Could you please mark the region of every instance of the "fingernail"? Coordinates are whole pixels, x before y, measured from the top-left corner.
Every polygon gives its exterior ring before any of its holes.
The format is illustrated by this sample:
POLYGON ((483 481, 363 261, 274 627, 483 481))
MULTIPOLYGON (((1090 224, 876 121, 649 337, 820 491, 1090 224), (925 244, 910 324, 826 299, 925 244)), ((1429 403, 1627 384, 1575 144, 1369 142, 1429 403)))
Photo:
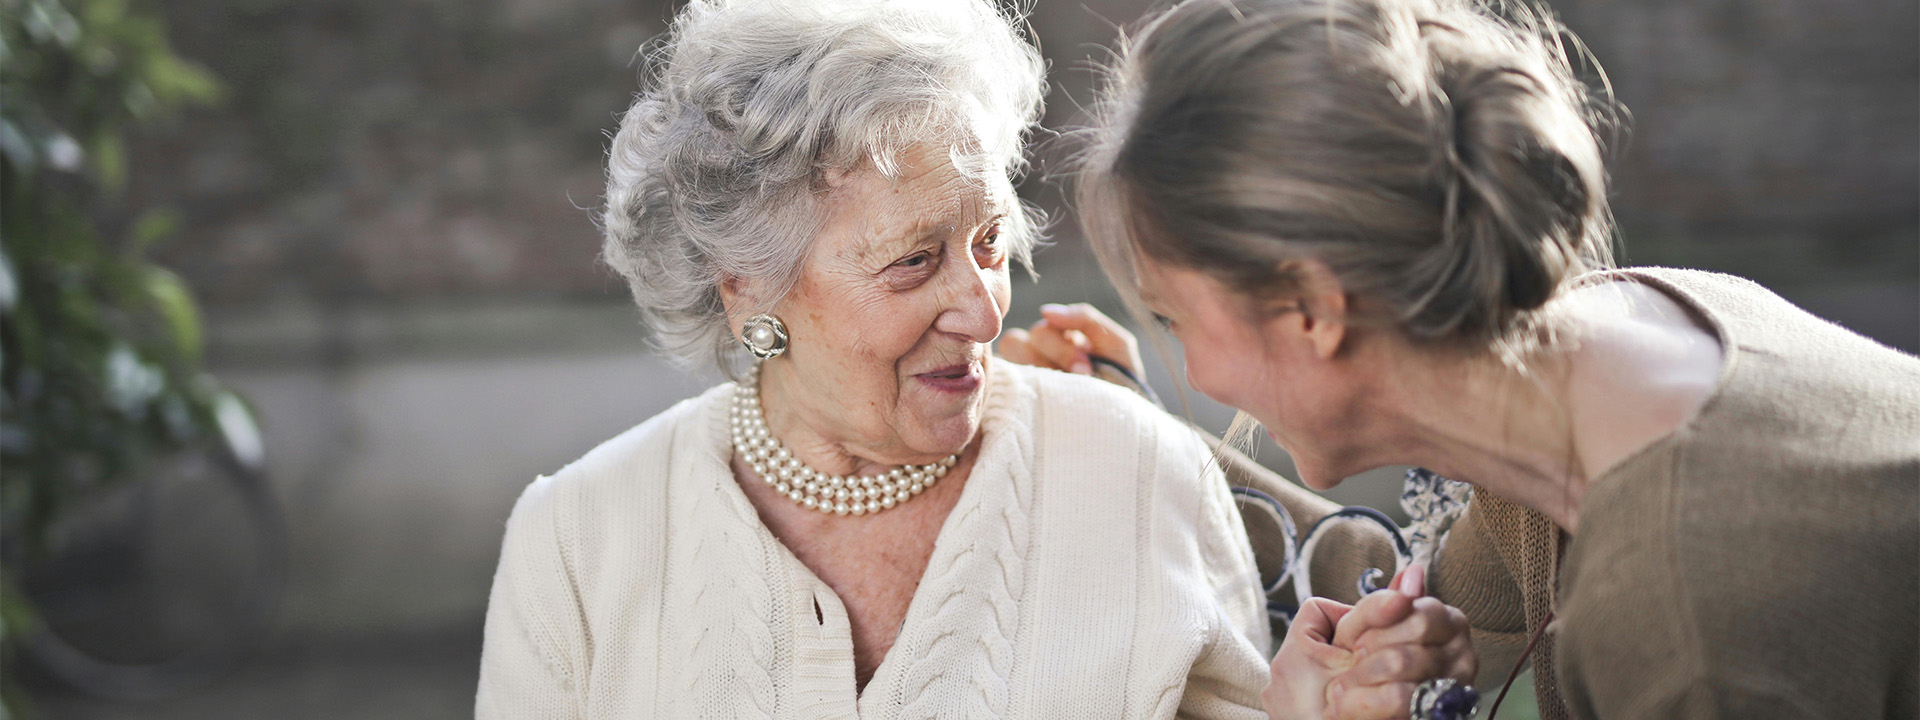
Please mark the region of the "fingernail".
POLYGON ((1414 597, 1424 596, 1425 592, 1425 579, 1427 568, 1423 565, 1416 564, 1410 567, 1405 580, 1406 587, 1405 594, 1414 597))
POLYGON ((1072 367, 1072 372, 1078 374, 1085 374, 1090 375, 1093 371, 1090 363, 1086 361, 1076 361, 1072 367))
POLYGON ((1067 307, 1065 305, 1053 303, 1048 303, 1040 306, 1040 311, 1045 312, 1061 313, 1067 311, 1067 307))

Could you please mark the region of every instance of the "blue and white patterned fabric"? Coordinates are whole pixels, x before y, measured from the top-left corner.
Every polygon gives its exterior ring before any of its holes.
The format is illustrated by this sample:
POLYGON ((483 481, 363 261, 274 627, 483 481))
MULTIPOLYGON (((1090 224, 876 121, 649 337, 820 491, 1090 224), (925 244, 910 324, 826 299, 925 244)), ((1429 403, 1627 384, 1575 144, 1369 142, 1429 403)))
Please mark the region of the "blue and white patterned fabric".
POLYGON ((1423 468, 1412 468, 1406 476, 1399 504, 1410 518, 1410 524, 1404 531, 1415 563, 1430 566, 1448 529, 1466 510, 1472 494, 1472 486, 1464 482, 1448 479, 1423 468))

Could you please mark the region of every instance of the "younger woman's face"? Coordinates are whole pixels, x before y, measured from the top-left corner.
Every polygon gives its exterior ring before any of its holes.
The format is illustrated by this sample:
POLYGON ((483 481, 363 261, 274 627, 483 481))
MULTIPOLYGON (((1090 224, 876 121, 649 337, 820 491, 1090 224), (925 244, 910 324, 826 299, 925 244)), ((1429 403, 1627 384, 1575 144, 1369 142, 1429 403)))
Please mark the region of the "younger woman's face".
POLYGON ((1248 300, 1205 273, 1142 257, 1138 261, 1141 297, 1158 321, 1181 343, 1186 377, 1190 387, 1259 421, 1278 444, 1292 456, 1302 482, 1319 489, 1331 488, 1349 474, 1343 445, 1349 438, 1352 399, 1338 365, 1316 353, 1302 326, 1304 319, 1300 311, 1259 314, 1252 310, 1248 300))

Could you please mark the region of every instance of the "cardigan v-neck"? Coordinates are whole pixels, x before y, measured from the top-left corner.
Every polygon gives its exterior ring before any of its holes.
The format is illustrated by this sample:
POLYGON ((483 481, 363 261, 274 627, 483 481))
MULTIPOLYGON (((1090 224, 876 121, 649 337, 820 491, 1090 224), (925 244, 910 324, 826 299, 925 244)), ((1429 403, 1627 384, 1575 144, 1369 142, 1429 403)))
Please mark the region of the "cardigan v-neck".
MULTIPOLYGON (((902 639, 926 636, 918 627, 936 620, 926 616, 943 614, 947 604, 966 596, 943 582, 958 571, 977 577, 993 577, 993 573, 967 572, 962 566, 990 561, 998 564, 1001 579, 1017 573, 1025 555, 1008 546, 1026 521, 1019 496, 1031 493, 1031 476, 1021 471, 1026 449, 1016 445, 1031 434, 1030 426, 1006 427, 1007 422, 1019 423, 1003 407, 1010 390, 1003 384, 990 394, 982 425, 986 440, 980 451, 981 464, 1013 459, 1006 476, 966 485, 938 531, 929 560, 916 588, 931 588, 914 594, 894 643, 862 693, 858 690, 850 616, 839 596, 768 529, 737 482, 721 482, 711 485, 730 511, 724 521, 752 535, 792 586, 786 609, 795 657, 797 696, 814 698, 811 708, 829 717, 877 717, 881 711, 872 706, 902 695, 903 655, 924 656, 925 648, 903 648, 902 639), (978 532, 973 526, 998 519, 1006 531, 978 532)), ((696 473, 703 478, 720 471, 733 478, 728 464, 733 450, 721 415, 716 415, 705 437, 694 442, 708 451, 695 454, 696 473)), ((1002 582, 986 586, 986 604, 974 603, 953 612, 978 615, 1017 603, 1017 583, 1002 582)), ((982 627, 999 625, 975 616, 967 619, 982 627)), ((1005 628, 993 627, 1003 637, 1008 634, 1005 628)))

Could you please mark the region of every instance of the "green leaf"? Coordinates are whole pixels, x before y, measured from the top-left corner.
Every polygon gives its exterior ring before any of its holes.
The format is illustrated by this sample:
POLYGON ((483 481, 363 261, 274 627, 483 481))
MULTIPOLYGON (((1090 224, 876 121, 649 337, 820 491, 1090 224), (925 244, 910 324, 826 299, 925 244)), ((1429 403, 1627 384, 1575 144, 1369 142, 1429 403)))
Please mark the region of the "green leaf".
POLYGON ((197 306, 187 285, 176 274, 157 266, 146 266, 144 274, 144 285, 156 311, 165 322, 168 337, 179 358, 189 366, 197 366, 201 359, 203 344, 203 331, 197 306))
POLYGON ((146 413, 149 406, 165 390, 165 375, 160 369, 144 361, 131 345, 122 343, 116 345, 107 356, 104 371, 106 382, 107 398, 113 407, 129 418, 140 418, 146 413))
POLYGON ((145 120, 153 116, 160 109, 161 104, 147 83, 137 82, 129 86, 122 94, 122 102, 129 115, 137 120, 145 120))
POLYGON ((141 215, 133 225, 129 239, 131 243, 130 247, 135 254, 143 253, 155 245, 158 241, 175 234, 181 223, 180 213, 172 207, 160 207, 150 209, 141 215))
POLYGON ((0 314, 11 313, 18 301, 20 292, 16 271, 4 247, 0 245, 0 314))
POLYGON ((265 461, 264 439, 253 412, 248 404, 236 394, 222 389, 215 401, 215 418, 223 440, 238 461, 249 468, 258 469, 264 467, 265 461))
POLYGON ((169 52, 155 57, 148 70, 148 88, 156 99, 164 104, 195 103, 213 103, 224 99, 224 87, 212 73, 199 64, 184 60, 169 52))
MULTIPOLYGON (((12 45, 9 39, 11 32, 0 32, 0 67, 10 67, 15 60, 12 45)), ((4 11, 9 16, 15 15, 20 11, 13 0, 0 0, 0 11, 4 11)), ((11 30, 12 27, 0 26, 0 29, 11 30)), ((7 20, 9 26, 13 21, 7 20)))
POLYGON ((39 613, 30 598, 17 590, 16 584, 9 573, 0 573, 0 627, 4 632, 7 639, 22 637, 36 629, 40 622, 39 613))
POLYGON ((31 173, 38 164, 38 160, 33 141, 10 120, 0 116, 0 151, 24 173, 31 173))
POLYGON ((117 191, 123 187, 126 179, 126 165, 124 143, 124 138, 117 128, 103 128, 95 137, 88 154, 95 176, 101 185, 107 189, 117 191))

